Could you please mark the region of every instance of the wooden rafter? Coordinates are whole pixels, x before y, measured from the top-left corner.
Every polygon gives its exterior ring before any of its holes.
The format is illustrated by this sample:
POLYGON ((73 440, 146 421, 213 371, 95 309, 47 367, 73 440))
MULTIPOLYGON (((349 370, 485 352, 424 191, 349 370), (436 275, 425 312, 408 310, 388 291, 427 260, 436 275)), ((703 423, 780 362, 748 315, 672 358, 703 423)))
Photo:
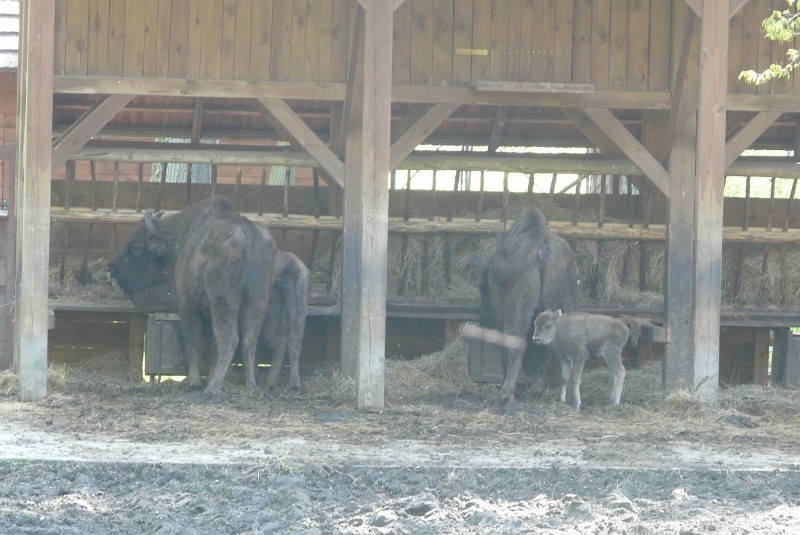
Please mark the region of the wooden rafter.
POLYGON ((133 99, 134 95, 129 94, 125 95, 110 95, 90 108, 69 128, 52 144, 52 168, 56 169, 64 163, 82 146, 102 129, 111 119, 133 99))
POLYGON ((456 104, 436 104, 430 109, 412 126, 391 145, 390 160, 390 169, 394 169, 421 143, 453 113, 459 106, 456 104))
POLYGON ((291 138, 314 158, 322 167, 340 186, 344 187, 344 165, 339 158, 284 101, 276 99, 259 99, 259 103, 263 106, 264 110, 286 129, 291 138))
POLYGON ((404 116, 392 126, 392 130, 391 135, 393 143, 394 142, 407 132, 413 126, 420 121, 433 106, 432 104, 412 104, 409 107, 404 116))
MULTIPOLYGON (((702 10, 702 5, 704 0, 684 0, 688 7, 693 11, 696 16, 701 16, 702 10)), ((719 1, 715 0, 713 1, 719 1)))
POLYGON ((360 59, 363 54, 362 46, 364 29, 365 9, 356 9, 353 30, 348 46, 348 64, 346 89, 337 136, 338 144, 332 148, 343 159, 347 140, 348 125, 352 114, 351 107, 355 97, 357 87, 363 77, 363 65, 360 59))
POLYGON ((652 155, 630 132, 609 110, 596 108, 586 108, 585 112, 598 128, 602 131, 611 139, 615 140, 617 145, 641 170, 665 196, 669 197, 669 174, 659 162, 652 155))
POLYGON ((678 62, 678 66, 673 83, 672 99, 667 127, 667 133, 665 142, 668 149, 673 146, 679 114, 678 111, 681 107, 684 96, 684 90, 689 59, 692 48, 692 36, 695 31, 694 27, 696 17, 689 12, 686 22, 678 62))
POLYGON ((500 144, 500 141, 505 128, 507 118, 509 111, 509 107, 505 106, 501 106, 497 108, 490 133, 488 144, 488 152, 495 153, 500 144))
POLYGON ((203 117, 205 101, 205 98, 197 98, 195 102, 195 109, 193 118, 191 140, 192 143, 199 143, 201 138, 203 117))
POLYGON ((572 121, 591 143, 595 145, 602 152, 605 157, 614 159, 624 157, 624 154, 608 136, 592 122, 583 110, 572 108, 565 108, 561 111, 572 121))
POLYGON ((748 0, 729 0, 729 18, 733 17, 750 1, 748 0))
POLYGON ((741 154, 747 148, 771 125, 783 114, 780 112, 761 112, 754 117, 737 132, 732 138, 727 141, 725 149, 725 168, 727 169, 741 154))

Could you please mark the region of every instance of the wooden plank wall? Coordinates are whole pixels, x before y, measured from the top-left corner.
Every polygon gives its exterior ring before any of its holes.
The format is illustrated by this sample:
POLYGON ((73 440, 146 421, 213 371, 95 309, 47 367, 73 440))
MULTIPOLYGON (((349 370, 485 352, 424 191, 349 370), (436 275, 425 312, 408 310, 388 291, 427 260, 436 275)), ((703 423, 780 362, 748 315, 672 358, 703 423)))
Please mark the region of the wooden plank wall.
MULTIPOLYGON (((686 18, 684 0, 406 0, 395 13, 393 73, 394 84, 459 85, 478 80, 591 83, 599 90, 668 91, 686 18)), ((346 79, 348 41, 353 25, 356 0, 57 0, 55 74, 222 79, 341 82, 346 79)), ((800 88, 800 76, 756 89, 738 80, 738 73, 745 68, 765 68, 770 62, 782 60, 785 46, 775 46, 761 37, 760 22, 772 8, 784 9, 785 0, 752 0, 731 20, 729 80, 730 92, 787 93, 800 88)))

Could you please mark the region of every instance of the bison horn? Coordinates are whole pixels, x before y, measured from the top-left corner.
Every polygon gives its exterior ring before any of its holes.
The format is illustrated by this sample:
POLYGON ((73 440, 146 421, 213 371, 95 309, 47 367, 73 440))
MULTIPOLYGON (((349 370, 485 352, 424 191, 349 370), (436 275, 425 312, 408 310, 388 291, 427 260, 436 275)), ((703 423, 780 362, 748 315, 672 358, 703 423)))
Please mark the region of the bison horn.
POLYGON ((148 231, 152 232, 156 232, 156 227, 155 223, 153 219, 153 209, 147 209, 144 215, 144 220, 148 231))

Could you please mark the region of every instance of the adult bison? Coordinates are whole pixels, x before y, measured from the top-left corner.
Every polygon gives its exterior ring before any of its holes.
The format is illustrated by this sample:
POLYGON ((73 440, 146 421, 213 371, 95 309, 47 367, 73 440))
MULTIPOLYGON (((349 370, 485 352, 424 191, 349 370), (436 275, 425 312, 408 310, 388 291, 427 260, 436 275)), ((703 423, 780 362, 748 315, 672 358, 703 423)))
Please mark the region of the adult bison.
POLYGON ((273 277, 277 248, 268 230, 239 215, 230 201, 223 197, 215 196, 173 215, 163 216, 148 211, 132 232, 128 243, 109 264, 109 273, 135 304, 147 306, 153 296, 173 298, 180 317, 180 328, 188 360, 188 380, 190 388, 200 387, 200 361, 209 355, 216 356, 205 391, 210 398, 218 398, 225 376, 237 347, 241 344, 248 386, 255 388, 255 361, 256 343, 263 324, 268 304, 270 282, 273 277))
MULTIPOLYGON (((530 206, 522 209, 509 232, 497 236, 494 251, 482 274, 479 288, 481 295, 481 323, 483 327, 497 330, 516 339, 530 340, 530 331, 533 319, 537 313, 545 309, 554 308, 569 312, 577 309, 579 281, 574 253, 566 241, 548 229, 545 217, 537 207, 530 206)), ((509 402, 513 401, 516 383, 524 357, 527 362, 526 369, 539 386, 543 386, 547 360, 546 351, 542 347, 528 343, 520 345, 505 347, 504 352, 505 377, 500 392, 500 399, 509 402)))
POLYGON ((266 345, 272 354, 272 363, 268 380, 268 387, 274 387, 278 382, 285 357, 288 353, 290 368, 290 387, 300 389, 299 359, 306 318, 309 281, 309 270, 297 256, 285 251, 278 251, 272 284, 270 301, 259 341, 259 350, 266 345))

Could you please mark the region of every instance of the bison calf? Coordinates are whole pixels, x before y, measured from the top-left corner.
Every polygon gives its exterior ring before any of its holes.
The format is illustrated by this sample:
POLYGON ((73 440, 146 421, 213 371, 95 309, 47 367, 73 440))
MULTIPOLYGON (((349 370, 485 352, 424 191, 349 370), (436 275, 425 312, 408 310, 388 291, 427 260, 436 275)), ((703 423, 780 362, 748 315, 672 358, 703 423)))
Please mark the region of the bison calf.
POLYGON ((534 322, 533 341, 548 346, 553 355, 559 359, 562 380, 561 401, 566 402, 567 385, 571 377, 572 383, 572 407, 576 410, 580 409, 581 402, 579 390, 583 368, 589 356, 602 356, 611 371, 613 382, 609 402, 614 405, 619 404, 624 382, 625 370, 622 361, 622 351, 629 338, 629 328, 620 320, 607 316, 577 312, 561 314, 561 310, 546 310, 538 315, 534 322))
POLYGON ((290 386, 296 389, 300 389, 299 360, 306 319, 309 278, 309 270, 295 254, 279 250, 275 264, 275 273, 272 283, 271 296, 258 346, 265 344, 269 346, 272 356, 272 364, 268 380, 268 387, 274 387, 278 382, 285 357, 288 352, 290 367, 290 386))

